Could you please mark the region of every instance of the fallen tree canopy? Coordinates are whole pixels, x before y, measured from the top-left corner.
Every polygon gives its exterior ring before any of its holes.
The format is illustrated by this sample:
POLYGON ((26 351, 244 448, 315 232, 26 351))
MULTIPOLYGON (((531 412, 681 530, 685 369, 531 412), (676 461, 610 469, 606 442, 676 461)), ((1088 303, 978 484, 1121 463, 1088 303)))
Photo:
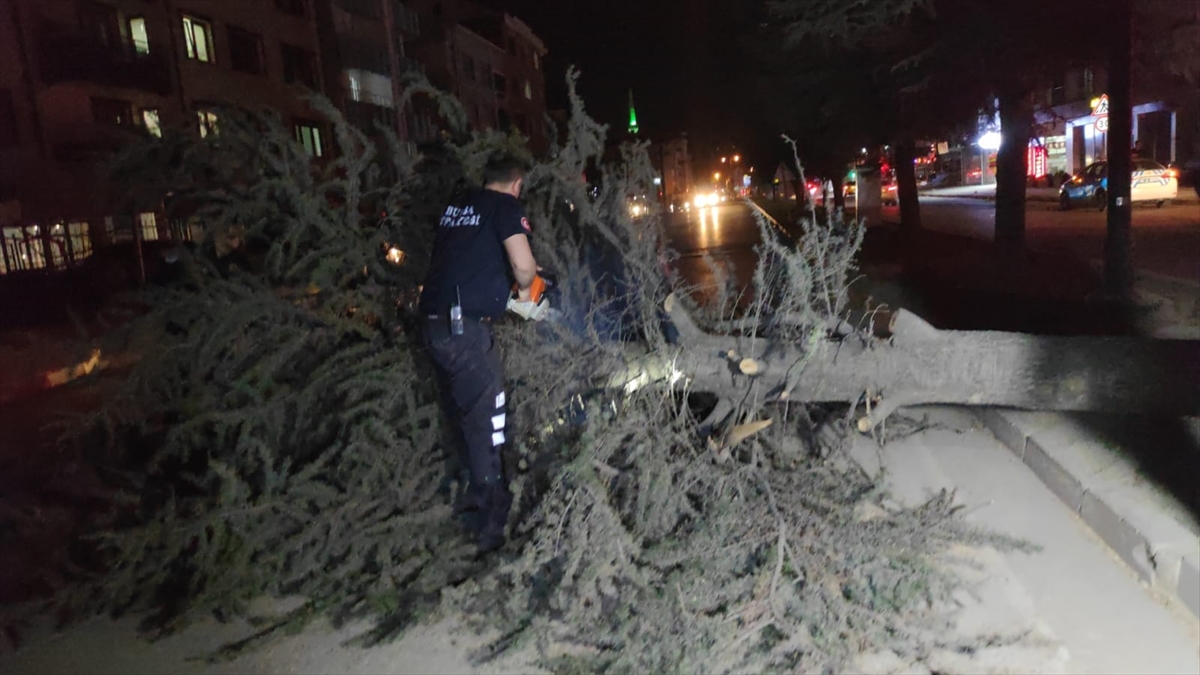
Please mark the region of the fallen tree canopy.
POLYGON ((1200 411, 1200 342, 1126 337, 1053 337, 991 331, 941 331, 904 309, 875 317, 886 321, 885 340, 857 335, 828 337, 820 335, 804 344, 765 338, 704 333, 674 295, 663 304, 679 334, 679 347, 669 360, 641 359, 630 369, 609 380, 609 387, 626 389, 652 382, 685 379, 690 390, 710 392, 724 399, 744 399, 752 389, 763 402, 866 404, 858 429, 866 432, 900 407, 927 404, 998 406, 1036 410, 1192 415, 1200 411))
MULTIPOLYGON (((146 294, 151 310, 128 327, 123 347, 141 357, 106 397, 106 407, 82 423, 78 440, 123 496, 96 517, 80 581, 54 600, 76 612, 147 615, 147 630, 170 632, 205 614, 243 618, 260 596, 302 596, 306 604, 219 655, 226 656, 313 617, 375 619, 366 641, 387 640, 433 611, 451 611, 502 634, 490 655, 533 644, 552 669, 595 672, 840 671, 865 650, 890 650, 917 661, 932 648, 971 649, 948 637, 959 578, 948 565, 955 545, 1030 550, 1009 538, 978 531, 962 518, 951 491, 909 507, 888 500, 882 477, 869 475, 844 452, 854 439, 842 406, 807 405, 808 401, 871 402, 878 415, 893 401, 977 403, 1031 399, 1005 368, 1026 367, 1025 382, 1041 382, 1016 345, 1030 336, 988 337, 968 349, 969 334, 941 334, 900 312, 886 342, 854 320, 846 297, 864 227, 839 217, 808 225, 796 244, 776 241, 766 223, 749 308, 730 312, 725 287, 711 307, 682 312, 683 283, 664 276, 661 213, 632 219, 628 200, 655 190, 646 145, 624 144, 616 161, 605 161, 606 129, 586 116, 571 74, 568 140, 527 176, 526 199, 537 261, 560 274, 563 324, 500 323, 495 335, 506 362, 509 397, 506 458, 516 499, 507 549, 480 561, 455 515, 458 473, 447 462, 450 432, 410 301, 424 274, 435 217, 455 188, 476 182, 489 151, 521 145, 520 138, 457 130, 415 158, 395 141, 380 146, 324 103, 338 146, 335 162, 315 164, 278 118, 223 114, 220 136, 177 130, 130 149, 118 164, 130 197, 152 201, 171 191, 203 237, 182 252, 174 280, 146 294), (712 429, 745 451, 711 462, 712 429), (794 414, 768 426, 762 416, 781 400, 798 402, 794 414), (682 393, 703 389, 722 400, 711 412, 682 393), (596 272, 619 260, 620 280, 596 272), (588 259, 599 246, 613 254, 588 259)), ((466 119, 456 102, 442 99, 452 126, 466 119)))

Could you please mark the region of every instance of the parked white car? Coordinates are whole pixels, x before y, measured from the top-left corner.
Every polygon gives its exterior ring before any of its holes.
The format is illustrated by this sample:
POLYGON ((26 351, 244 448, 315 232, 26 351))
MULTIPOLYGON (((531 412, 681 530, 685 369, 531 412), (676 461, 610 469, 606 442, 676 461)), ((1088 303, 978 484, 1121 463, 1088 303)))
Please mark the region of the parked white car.
MULTIPOLYGON (((1154 202, 1160 207, 1177 197, 1178 187, 1178 177, 1177 172, 1149 159, 1134 159, 1132 163, 1131 186, 1131 202, 1154 202)), ((1060 205, 1064 211, 1076 204, 1090 204, 1101 210, 1107 206, 1107 195, 1108 163, 1103 161, 1091 164, 1080 174, 1075 176, 1060 187, 1060 205)))

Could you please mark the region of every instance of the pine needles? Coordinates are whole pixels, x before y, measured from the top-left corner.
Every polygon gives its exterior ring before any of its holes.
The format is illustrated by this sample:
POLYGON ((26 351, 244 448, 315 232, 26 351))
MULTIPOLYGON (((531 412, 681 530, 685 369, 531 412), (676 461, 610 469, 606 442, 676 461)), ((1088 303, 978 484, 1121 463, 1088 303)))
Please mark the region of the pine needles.
MULTIPOLYGON (((203 139, 167 133, 118 162, 116 176, 173 196, 174 216, 202 227, 207 236, 185 257, 175 283, 151 294, 152 311, 122 336, 124 349, 139 358, 125 388, 90 425, 95 454, 123 473, 128 495, 106 518, 94 544, 107 572, 82 582, 61 600, 87 612, 152 612, 147 627, 170 631, 202 613, 238 617, 260 595, 302 595, 308 603, 220 655, 226 657, 314 616, 378 618, 366 642, 388 639, 435 608, 463 610, 478 627, 499 627, 503 636, 485 657, 532 644, 558 672, 834 671, 867 647, 910 653, 937 642, 954 577, 937 560, 952 543, 1018 544, 972 531, 956 518, 950 494, 913 509, 888 506, 874 481, 836 449, 848 433, 843 416, 805 410, 726 450, 727 461, 714 464, 713 439, 685 378, 670 378, 665 386, 606 388, 609 377, 648 355, 669 364, 676 349, 661 308, 670 290, 660 213, 634 220, 627 200, 654 190, 645 146, 626 146, 616 164, 603 162, 606 129, 586 116, 571 73, 568 141, 530 175, 528 200, 538 261, 559 275, 557 324, 503 326, 499 333, 510 379, 515 508, 511 544, 495 562, 477 561, 454 516, 435 381, 405 303, 421 278, 435 211, 492 148, 518 140, 494 134, 461 135, 415 159, 394 143, 381 149, 317 100, 335 128, 340 154, 329 164, 313 163, 270 116, 231 111, 223 116, 220 136, 203 139), (384 244, 410 253, 399 267, 384 258, 384 244), (603 175, 590 186, 578 177, 603 175)), ((750 340, 769 333, 813 344, 840 320, 861 228, 838 221, 826 227, 810 223, 798 247, 774 241, 767 228, 747 326, 727 328, 750 340)), ((751 387, 715 427, 760 418, 763 397, 751 387)))

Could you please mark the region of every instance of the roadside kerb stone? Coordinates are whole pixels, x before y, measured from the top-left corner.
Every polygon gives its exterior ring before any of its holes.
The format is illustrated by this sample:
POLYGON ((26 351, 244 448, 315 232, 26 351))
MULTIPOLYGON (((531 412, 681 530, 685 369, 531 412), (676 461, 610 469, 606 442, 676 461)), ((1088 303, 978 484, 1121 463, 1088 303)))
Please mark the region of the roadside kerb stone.
POLYGON ((1178 589, 1178 595, 1184 603, 1195 615, 1200 616, 1200 555, 1190 555, 1184 557, 1181 562, 1180 577, 1178 589))
POLYGON ((1091 438, 1068 417, 1060 414, 986 408, 975 411, 983 423, 1007 447, 1146 583, 1174 596, 1196 617, 1200 619, 1200 537, 1161 508, 1136 471, 1136 465, 1118 450, 1091 438))

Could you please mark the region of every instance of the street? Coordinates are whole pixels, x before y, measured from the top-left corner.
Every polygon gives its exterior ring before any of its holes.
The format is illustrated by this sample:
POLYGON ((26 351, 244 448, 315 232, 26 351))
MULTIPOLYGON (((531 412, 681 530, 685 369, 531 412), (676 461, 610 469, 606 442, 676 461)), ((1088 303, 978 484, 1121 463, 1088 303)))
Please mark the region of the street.
POLYGON ((678 256, 673 266, 687 285, 693 286, 693 294, 698 300, 709 301, 715 292, 714 272, 706 258, 710 256, 726 273, 733 276, 728 280, 736 283, 736 288, 745 288, 752 277, 756 259, 753 247, 760 242, 759 229, 750 207, 740 203, 729 203, 666 216, 666 233, 668 244, 678 256))
MULTIPOLYGON (((1152 205, 1135 204, 1133 211, 1133 261, 1136 269, 1200 282, 1200 205, 1193 201, 1156 208, 1152 205)), ((1027 246, 1034 250, 1066 249, 1086 260, 1102 261, 1105 236, 1106 214, 1093 209, 1075 209, 1063 212, 1052 202, 1028 201, 1026 210, 1027 246)), ((982 199, 937 197, 922 195, 920 199, 922 227, 934 231, 986 240, 994 239, 995 201, 982 199)), ((892 206, 883 208, 884 221, 899 222, 899 208, 892 206)))
MULTIPOLYGON (((755 257, 752 249, 759 241, 758 226, 748 206, 730 203, 668 216, 666 229, 669 244, 679 256, 675 266, 685 281, 707 297, 712 289, 713 273, 704 259, 710 255, 719 260, 740 288, 750 281, 755 257)), ((1137 204, 1133 210, 1134 264, 1136 269, 1200 283, 1200 206, 1193 202, 1184 202, 1159 208, 1137 204)), ((1086 261, 1102 261, 1105 235, 1105 214, 1095 210, 1074 209, 1063 213, 1054 202, 1029 201, 1027 205, 1027 244, 1030 249, 1045 251, 1064 249, 1086 261)), ((992 200, 921 196, 922 227, 932 231, 990 241, 994 234, 995 204, 992 200)), ((884 208, 882 214, 886 222, 898 223, 899 209, 893 206, 884 208)))

